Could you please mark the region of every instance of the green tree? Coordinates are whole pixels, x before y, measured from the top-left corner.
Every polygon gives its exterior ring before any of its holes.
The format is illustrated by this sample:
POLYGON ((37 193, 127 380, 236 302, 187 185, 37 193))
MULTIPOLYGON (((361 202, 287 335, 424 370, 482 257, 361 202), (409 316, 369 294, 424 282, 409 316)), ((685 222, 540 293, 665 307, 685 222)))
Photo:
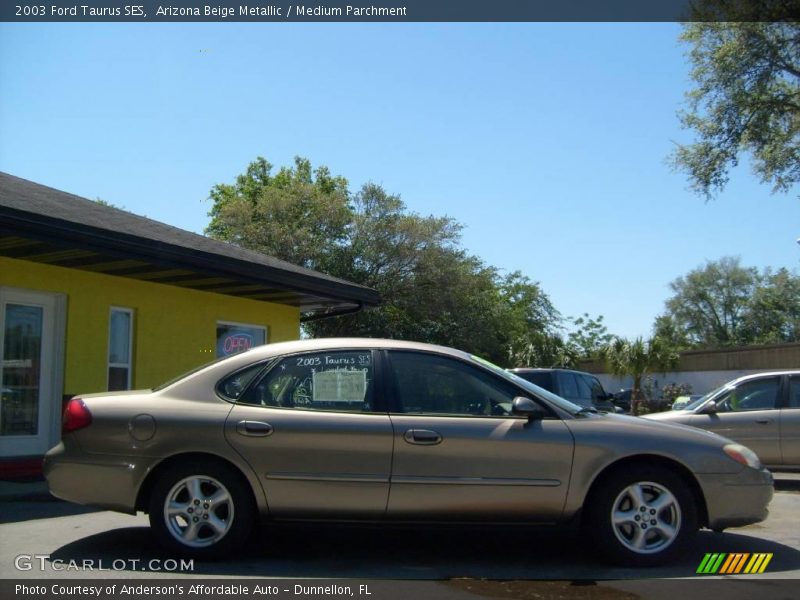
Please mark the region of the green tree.
POLYGON ((694 131, 697 136, 696 143, 678 146, 672 157, 673 165, 688 173, 693 188, 708 198, 726 186, 729 170, 737 165, 741 155, 751 156, 754 170, 762 182, 771 184, 774 191, 786 191, 800 179, 800 23, 795 19, 778 22, 766 22, 790 8, 791 3, 745 3, 726 0, 707 0, 698 4, 698 18, 684 26, 681 40, 689 45, 694 87, 687 95, 688 109, 678 114, 683 126, 694 131), (754 7, 764 10, 778 10, 778 13, 753 13, 754 7))
POLYGON ((678 348, 704 347, 721 347, 735 345, 764 344, 800 341, 800 277, 784 268, 774 272, 770 269, 759 270, 741 265, 738 258, 727 257, 706 264, 673 281, 670 286, 674 294, 666 302, 666 312, 656 318, 654 334, 678 348))
POLYGON ((581 358, 591 358, 597 356, 602 350, 607 345, 612 341, 614 336, 608 332, 607 328, 603 322, 604 318, 601 314, 595 319, 590 317, 588 313, 584 313, 581 317, 575 318, 570 320, 575 328, 568 335, 567 344, 573 347, 581 358))
POLYGON ((564 341, 560 331, 563 319, 539 285, 517 271, 499 280, 500 301, 499 305, 500 317, 498 324, 499 330, 503 332, 507 353, 506 365, 517 367, 571 367, 577 364, 578 352, 564 341))
POLYGON ((749 303, 761 280, 758 270, 741 266, 739 257, 725 257, 715 261, 708 261, 705 266, 693 270, 669 283, 673 294, 666 302, 668 321, 662 320, 659 333, 663 333, 667 324, 675 330, 685 332, 685 338, 691 345, 717 347, 747 343, 745 323, 749 309, 749 303))
POLYGON ((800 341, 800 276, 794 275, 783 267, 774 273, 768 270, 762 276, 762 283, 755 291, 749 303, 749 310, 746 316, 744 326, 748 342, 765 344, 800 341))
POLYGON ((575 368, 578 364, 580 356, 577 348, 565 342, 560 335, 546 332, 532 331, 523 336, 516 339, 509 345, 508 354, 508 364, 513 367, 569 368, 575 368))
POLYGON ((249 165, 245 173, 238 176, 234 184, 215 185, 209 194, 213 205, 209 214, 211 220, 206 230, 207 235, 250 249, 262 251, 281 259, 312 269, 326 270, 332 259, 332 254, 338 244, 345 243, 350 216, 347 182, 343 177, 332 177, 326 166, 313 170, 308 160, 296 156, 294 168, 281 168, 276 175, 272 175, 272 165, 260 156, 249 165))
POLYGON ((679 358, 678 353, 661 338, 655 337, 645 340, 641 337, 631 340, 617 337, 603 349, 602 354, 609 372, 617 376, 628 376, 632 378, 631 413, 635 415, 640 414, 640 408, 642 401, 642 387, 643 379, 649 374, 657 372, 665 372, 677 366, 679 358))
POLYGON ((387 193, 381 186, 370 183, 351 195, 344 177, 332 177, 324 166, 313 170, 307 159, 295 158, 295 166, 272 176, 272 166, 260 157, 231 185, 216 185, 212 190, 209 235, 376 289, 384 297, 380 307, 348 315, 307 322, 303 328, 311 337, 360 336, 418 340, 461 348, 502 364, 508 364, 508 346, 533 331, 550 331, 560 319, 542 288, 519 273, 503 276, 460 247, 460 225, 449 217, 422 216, 408 211, 399 196, 387 193))
POLYGON ((694 345, 690 340, 683 323, 678 321, 676 317, 670 314, 663 314, 656 317, 653 329, 653 335, 664 340, 677 349, 688 349, 694 345))

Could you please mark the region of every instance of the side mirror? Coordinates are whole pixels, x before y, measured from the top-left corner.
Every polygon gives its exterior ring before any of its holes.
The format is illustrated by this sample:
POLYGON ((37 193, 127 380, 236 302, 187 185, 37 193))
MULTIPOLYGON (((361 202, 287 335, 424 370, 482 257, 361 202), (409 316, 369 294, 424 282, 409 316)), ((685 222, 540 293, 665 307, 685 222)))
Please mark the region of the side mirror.
POLYGON ((529 421, 540 420, 546 416, 544 409, 530 398, 519 396, 519 397, 514 398, 512 405, 512 414, 520 416, 527 416, 529 421))
POLYGON ((713 415, 717 413, 717 406, 715 401, 709 401, 704 407, 702 411, 703 414, 706 414, 713 415))

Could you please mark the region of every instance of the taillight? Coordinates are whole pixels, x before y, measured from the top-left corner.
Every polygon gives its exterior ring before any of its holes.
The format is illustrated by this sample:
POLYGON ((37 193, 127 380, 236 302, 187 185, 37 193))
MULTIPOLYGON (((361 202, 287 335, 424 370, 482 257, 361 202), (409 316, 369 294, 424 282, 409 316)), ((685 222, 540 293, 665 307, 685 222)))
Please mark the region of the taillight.
POLYGON ((80 397, 70 399, 64 411, 62 427, 62 433, 66 433, 78 430, 89 426, 92 422, 92 415, 85 403, 80 397))

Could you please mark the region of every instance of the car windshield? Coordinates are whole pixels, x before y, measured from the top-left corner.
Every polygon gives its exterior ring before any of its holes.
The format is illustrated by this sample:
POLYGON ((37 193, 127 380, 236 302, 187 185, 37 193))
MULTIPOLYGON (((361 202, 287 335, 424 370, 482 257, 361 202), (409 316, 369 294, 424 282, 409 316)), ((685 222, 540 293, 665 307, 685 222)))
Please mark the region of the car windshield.
POLYGON ((474 361, 484 366, 489 368, 497 374, 521 387, 526 389, 536 396, 543 398, 548 401, 573 415, 582 414, 587 414, 584 408, 565 399, 496 365, 487 360, 474 355, 469 355, 474 361))
POLYGON ((688 411, 694 410, 700 406, 713 396, 717 395, 721 391, 731 386, 727 383, 698 398, 690 402, 685 406, 683 410, 688 411))

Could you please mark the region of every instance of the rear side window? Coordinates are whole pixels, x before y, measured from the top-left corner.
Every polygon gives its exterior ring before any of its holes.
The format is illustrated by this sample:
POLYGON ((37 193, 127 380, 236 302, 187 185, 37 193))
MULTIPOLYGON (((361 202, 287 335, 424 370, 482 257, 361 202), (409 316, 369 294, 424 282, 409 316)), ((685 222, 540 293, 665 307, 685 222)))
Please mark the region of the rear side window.
POLYGON ((255 384, 250 387, 240 402, 268 407, 304 410, 350 412, 373 412, 374 376, 371 350, 321 352, 290 356, 279 361, 255 384))
POLYGON ((239 370, 231 374, 219 382, 217 386, 217 392, 228 400, 236 401, 243 395, 249 385, 253 380, 264 368, 266 363, 259 363, 239 370))

